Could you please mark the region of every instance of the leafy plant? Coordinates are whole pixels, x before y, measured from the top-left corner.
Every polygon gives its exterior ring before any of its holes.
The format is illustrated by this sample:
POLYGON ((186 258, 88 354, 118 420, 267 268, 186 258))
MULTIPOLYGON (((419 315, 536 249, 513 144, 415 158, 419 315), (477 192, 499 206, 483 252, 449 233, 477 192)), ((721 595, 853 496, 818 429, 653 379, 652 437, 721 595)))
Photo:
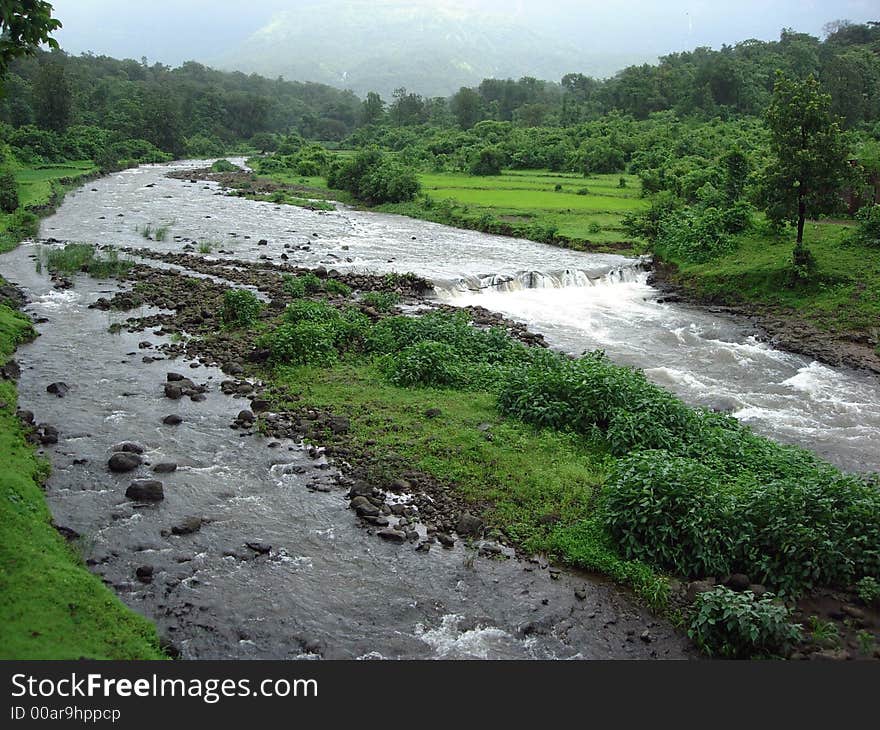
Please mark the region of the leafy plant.
POLYGON ((308 321, 301 321, 295 324, 284 324, 259 339, 259 345, 269 349, 272 362, 277 364, 329 366, 338 359, 338 354, 334 342, 332 330, 318 322, 308 321))
POLYGON ((694 612, 690 622, 688 634, 707 655, 738 659, 784 655, 802 638, 801 626, 790 622, 790 610, 774 601, 773 595, 768 593, 758 599, 750 590, 739 594, 725 587, 718 587, 710 591, 699 594, 694 604, 694 612))
POLYGON ((228 290, 224 295, 222 318, 225 324, 235 327, 247 327, 256 322, 264 306, 255 294, 248 290, 228 290))
POLYGON ((390 292, 371 291, 366 293, 362 297, 362 302, 367 305, 380 312, 386 312, 390 310, 399 303, 400 298, 397 294, 390 292))
POLYGON ((340 280, 331 278, 325 281, 324 288, 328 294, 339 296, 343 298, 347 298, 351 296, 352 292, 352 289, 341 281, 340 280))
POLYGON ((840 646, 841 642, 841 638, 837 626, 831 621, 822 620, 817 616, 811 616, 809 620, 809 628, 812 641, 819 646, 823 648, 836 648, 840 646))
POLYGON ((870 576, 865 576, 856 583, 856 589, 859 599, 866 605, 871 605, 880 602, 880 581, 870 576))

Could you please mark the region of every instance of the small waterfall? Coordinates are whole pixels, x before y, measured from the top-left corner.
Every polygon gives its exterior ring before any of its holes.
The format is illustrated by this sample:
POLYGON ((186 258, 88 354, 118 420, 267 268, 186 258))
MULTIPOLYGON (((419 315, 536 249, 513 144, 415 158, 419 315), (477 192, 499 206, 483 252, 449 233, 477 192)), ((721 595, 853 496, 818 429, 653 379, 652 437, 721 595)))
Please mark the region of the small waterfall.
POLYGON ((576 288, 627 283, 644 282, 647 278, 649 267, 649 259, 639 259, 626 266, 622 266, 600 271, 581 269, 566 269, 558 271, 521 271, 514 274, 493 274, 462 276, 454 279, 435 281, 435 290, 442 296, 453 297, 457 295, 487 292, 504 292, 521 291, 527 289, 551 289, 576 288))

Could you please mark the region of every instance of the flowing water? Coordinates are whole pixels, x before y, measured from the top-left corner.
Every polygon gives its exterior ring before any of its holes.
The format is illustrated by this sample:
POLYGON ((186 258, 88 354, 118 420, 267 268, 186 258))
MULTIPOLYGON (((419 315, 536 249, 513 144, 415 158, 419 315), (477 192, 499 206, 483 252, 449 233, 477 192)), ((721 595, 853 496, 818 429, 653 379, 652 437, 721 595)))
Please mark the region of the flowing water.
MULTIPOLYGON (((410 547, 385 544, 357 525, 325 459, 312 459, 299 443, 270 443, 258 436, 242 438, 228 426, 246 403, 218 393, 221 372, 180 362, 144 362, 140 342, 163 343, 155 332, 109 335, 113 316, 86 306, 116 287, 78 276, 72 290, 59 291, 33 266, 38 247, 26 244, 0 258, 0 273, 26 290, 41 337, 20 349, 20 405, 61 430, 61 443, 48 450, 54 465, 47 496, 58 523, 79 531, 91 564, 129 605, 152 618, 186 657, 440 657, 542 658, 684 656, 686 643, 667 626, 644 614, 611 587, 582 576, 516 560, 473 559, 461 545, 420 555, 410 547), (179 471, 165 477, 166 499, 156 507, 136 508, 122 496, 130 478, 109 476, 105 466, 111 445, 124 439, 144 443, 150 462, 176 461, 179 471), (173 369, 210 386, 205 403, 173 402, 161 397, 165 373, 173 369), (209 520, 195 535, 170 535, 170 528, 189 516, 209 520), (72 387, 63 400, 46 392, 47 384, 61 379, 72 387), (135 581, 135 567, 153 565, 153 583, 135 581), (162 417, 178 411, 185 421, 178 428, 163 426, 162 417), (273 546, 268 557, 245 547, 248 542, 273 546), (637 639, 648 627, 652 642, 637 639)), ((184 245, 211 244, 212 256, 252 260, 289 256, 289 263, 349 270, 416 272, 436 281, 439 297, 456 304, 479 304, 526 322, 553 345, 571 352, 602 348, 617 361, 638 366, 690 402, 728 409, 763 433, 809 447, 846 469, 880 469, 880 408, 875 377, 818 364, 759 344, 747 326, 735 319, 680 305, 660 303, 639 262, 612 255, 589 255, 397 217, 352 211, 320 212, 226 197, 215 185, 165 178, 168 167, 151 166, 107 177, 69 195, 57 214, 43 222, 42 237, 179 252, 184 245), (137 232, 146 225, 171 225, 166 242, 151 242, 137 232)))

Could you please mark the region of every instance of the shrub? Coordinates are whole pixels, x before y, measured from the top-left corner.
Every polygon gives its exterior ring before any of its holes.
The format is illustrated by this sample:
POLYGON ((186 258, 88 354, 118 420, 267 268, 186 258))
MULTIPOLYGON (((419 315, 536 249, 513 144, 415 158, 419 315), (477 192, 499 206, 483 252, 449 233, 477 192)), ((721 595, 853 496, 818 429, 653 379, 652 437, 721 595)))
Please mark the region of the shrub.
POLYGON ((404 166, 376 148, 361 151, 350 160, 328 165, 327 182, 329 187, 347 191, 359 200, 372 205, 406 202, 414 199, 421 189, 415 170, 404 166))
POLYGON ((219 159, 212 164, 211 169, 213 173, 225 173, 241 171, 242 169, 225 159, 219 159))
POLYGON ((345 298, 351 297, 352 289, 342 282, 337 279, 329 279, 325 282, 324 287, 325 291, 329 294, 336 295, 345 298))
POLYGON ((0 171, 0 211, 7 213, 13 213, 19 206, 19 201, 17 185, 15 177, 13 173, 8 171, 0 171))
POLYGON ((478 176, 495 176, 500 174, 505 161, 505 157, 504 152, 498 147, 494 146, 490 146, 482 149, 477 153, 476 157, 470 167, 470 174, 478 176))
POLYGON ((320 323, 311 321, 301 321, 295 324, 284 324, 259 339, 259 346, 269 349, 271 361, 277 364, 329 366, 337 360, 338 354, 334 344, 332 330, 320 323))
POLYGON ((388 312, 399 303, 400 298, 396 293, 372 291, 365 293, 362 297, 362 302, 368 306, 380 312, 388 312))
POLYGON ((233 290, 225 292, 222 313, 222 318, 225 324, 237 327, 246 327, 252 325, 258 318, 263 308, 262 304, 253 292, 246 290, 233 290))
POLYGON ((319 292, 324 288, 324 282, 316 275, 312 271, 297 277, 286 275, 283 278, 283 288, 286 293, 294 298, 301 298, 308 294, 319 292))
POLYGON ((96 278, 105 278, 122 275, 131 268, 132 262, 119 259, 117 251, 111 250, 104 258, 97 254, 95 246, 90 244, 68 244, 62 249, 53 249, 48 256, 48 269, 53 272, 73 273, 84 272, 96 278))
POLYGON ((867 246, 880 247, 880 204, 863 206, 856 214, 857 225, 854 237, 860 243, 867 246))
POLYGON ((390 361, 387 371, 389 380, 396 385, 407 387, 423 386, 432 387, 456 387, 463 383, 462 363, 454 348, 447 343, 424 341, 405 349, 390 361))
POLYGON ((807 282, 814 279, 818 271, 818 263, 812 251, 802 243, 798 243, 795 247, 792 254, 792 275, 795 280, 807 282))
POLYGON ((759 656, 783 656, 802 639, 801 625, 790 622, 791 613, 786 607, 775 602, 771 593, 757 598, 749 591, 737 593, 723 586, 700 594, 694 604, 695 611, 690 623, 688 634, 707 655, 731 658, 749 658, 759 656))
POLYGON ((880 582, 876 579, 867 575, 856 583, 856 591, 859 598, 862 602, 869 606, 876 603, 880 602, 880 582))
POLYGON ((733 502, 725 493, 718 478, 712 470, 691 459, 676 457, 661 451, 646 451, 627 457, 618 464, 616 478, 602 493, 602 515, 611 535, 625 558, 639 561, 689 577, 729 573, 733 544, 726 523, 731 518, 733 502))

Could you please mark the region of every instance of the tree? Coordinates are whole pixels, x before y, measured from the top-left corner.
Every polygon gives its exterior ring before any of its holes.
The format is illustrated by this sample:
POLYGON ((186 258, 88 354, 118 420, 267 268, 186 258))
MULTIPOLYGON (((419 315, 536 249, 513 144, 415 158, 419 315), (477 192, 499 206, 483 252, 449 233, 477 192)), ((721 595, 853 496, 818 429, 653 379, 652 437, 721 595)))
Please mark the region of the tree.
POLYGON ((380 95, 375 92, 369 92, 361 108, 361 116, 362 124, 366 126, 378 123, 383 119, 385 112, 385 104, 380 95))
POLYGON ((763 180, 763 194, 768 217, 778 223, 797 221, 797 249, 802 249, 804 225, 808 213, 830 212, 840 203, 839 192, 846 179, 849 169, 847 150, 839 121, 831 113, 831 97, 821 91, 818 81, 811 75, 801 82, 778 73, 771 103, 767 111, 766 118, 771 137, 771 150, 774 158, 763 180))
POLYGON ((70 123, 72 111, 72 94, 63 63, 55 60, 50 60, 42 64, 34 84, 33 91, 35 111, 40 126, 58 132, 62 132, 66 130, 70 123))
POLYGON ((52 17, 52 5, 42 0, 0 0, 0 84, 10 63, 15 58, 34 52, 40 44, 47 44, 52 48, 59 48, 57 43, 50 34, 61 27, 61 22, 52 17))
POLYGON ((483 99, 477 92, 472 89, 463 86, 451 99, 452 112, 455 117, 458 124, 462 129, 467 130, 471 128, 482 119, 483 105, 483 99))

